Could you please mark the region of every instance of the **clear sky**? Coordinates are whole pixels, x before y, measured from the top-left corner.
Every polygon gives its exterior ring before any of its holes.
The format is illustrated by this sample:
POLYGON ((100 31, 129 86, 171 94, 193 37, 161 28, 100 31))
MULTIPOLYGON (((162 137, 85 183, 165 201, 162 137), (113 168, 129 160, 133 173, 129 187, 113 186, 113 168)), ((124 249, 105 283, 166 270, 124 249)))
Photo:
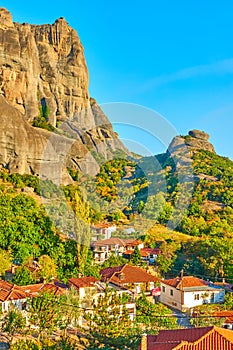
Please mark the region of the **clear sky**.
MULTIPOLYGON (((199 129, 208 132, 218 153, 233 158, 233 26, 232 22, 233 6, 232 0, 176 0, 143 0, 119 0, 115 1, 99 0, 33 1, 2 0, 0 6, 5 7, 12 12, 14 21, 38 24, 53 23, 56 18, 63 16, 78 32, 84 47, 90 75, 90 93, 99 103, 120 102, 138 104, 156 111, 170 122, 179 133, 185 134, 191 129, 199 129)), ((140 134, 139 130, 115 125, 122 137, 136 140, 143 139, 144 147, 150 147, 153 153, 159 153, 164 149, 146 134, 140 134)))

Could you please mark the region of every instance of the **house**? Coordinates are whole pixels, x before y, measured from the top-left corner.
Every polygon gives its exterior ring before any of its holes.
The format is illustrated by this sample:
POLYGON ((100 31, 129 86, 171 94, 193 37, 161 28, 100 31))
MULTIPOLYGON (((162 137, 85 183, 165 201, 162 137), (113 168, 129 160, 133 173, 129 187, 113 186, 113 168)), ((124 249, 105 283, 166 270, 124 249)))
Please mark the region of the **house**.
MULTIPOLYGON (((34 260, 25 265, 25 267, 27 267, 36 279, 39 279, 39 273, 41 268, 37 261, 34 260)), ((7 281, 11 281, 14 277, 17 270, 17 269, 22 268, 22 265, 18 265, 12 264, 11 268, 5 271, 5 278, 7 281)))
POLYGON ((233 311, 231 310, 224 310, 226 311, 221 311, 213 313, 213 316, 217 317, 223 320, 223 322, 222 327, 226 329, 233 330, 233 311))
MULTIPOLYGON (((155 261, 158 255, 161 254, 161 250, 158 248, 152 249, 154 248, 143 248, 139 250, 141 257, 142 261, 147 262, 151 264, 153 264, 155 261)), ((126 250, 123 256, 128 259, 130 260, 132 255, 134 252, 134 250, 126 250)))
POLYGON ((0 298, 1 308, 2 312, 7 312, 9 309, 10 305, 14 305, 16 307, 20 310, 23 310, 25 306, 28 295, 22 288, 11 283, 1 280, 0 281, 0 298))
POLYGON ((138 350, 233 350, 233 333, 232 331, 221 328, 214 326, 209 327, 205 327, 184 329, 168 330, 160 330, 157 335, 143 335, 138 350))
POLYGON ((137 246, 139 250, 143 248, 144 248, 144 244, 141 240, 129 239, 125 239, 124 241, 126 249, 127 250, 132 250, 134 251, 136 247, 137 246))
MULTIPOLYGON (((129 297, 129 299, 125 305, 125 306, 128 311, 130 319, 133 320, 136 314, 136 305, 134 299, 133 293, 125 288, 114 284, 115 283, 109 283, 107 288, 106 283, 98 281, 97 279, 91 276, 87 277, 75 278, 69 278, 69 286, 71 290, 72 288, 77 291, 80 301, 80 308, 87 311, 88 313, 92 306, 93 301, 97 301, 99 297, 104 295, 106 288, 117 293, 119 295, 127 294, 129 297)), ((83 326, 84 320, 82 315, 79 319, 79 324, 83 326)))
POLYGON ((74 278, 70 278, 69 281, 69 288, 72 289, 72 288, 78 292, 80 300, 87 296, 91 295, 96 294, 97 290, 97 280, 95 277, 89 276, 88 277, 74 278))
POLYGON ((160 301, 165 304, 181 311, 185 311, 196 306, 206 303, 219 303, 224 302, 225 291, 224 289, 209 282, 203 280, 196 277, 190 276, 185 276, 161 281, 161 290, 160 301))
MULTIPOLYGON (((140 249, 140 250, 144 248, 144 245, 142 241, 133 239, 121 239, 116 237, 112 237, 112 238, 101 240, 95 241, 91 243, 91 249, 93 252, 95 261, 101 263, 105 261, 113 254, 117 255, 118 256, 130 257, 133 253, 136 246, 140 249)), ((147 257, 149 254, 148 252, 147 257)), ((151 248, 146 248, 149 249, 151 248)))
POLYGON ((91 243, 91 250, 93 251, 94 259, 96 262, 100 262, 100 263, 105 261, 112 255, 110 254, 115 254, 119 256, 122 256, 125 250, 125 243, 123 239, 113 237, 113 238, 102 240, 96 241, 91 243))
POLYGON ((116 226, 108 223, 99 223, 97 224, 93 224, 91 227, 91 232, 92 240, 95 241, 102 239, 107 239, 111 238, 112 233, 116 231, 116 226))
POLYGON ((137 294, 139 294, 143 291, 152 293, 151 292, 153 288, 154 290, 154 286, 160 282, 160 279, 147 273, 145 270, 139 267, 133 266, 126 264, 120 266, 107 268, 101 270, 100 273, 102 276, 101 280, 108 283, 111 282, 119 286, 123 286, 123 287, 127 288, 137 294))

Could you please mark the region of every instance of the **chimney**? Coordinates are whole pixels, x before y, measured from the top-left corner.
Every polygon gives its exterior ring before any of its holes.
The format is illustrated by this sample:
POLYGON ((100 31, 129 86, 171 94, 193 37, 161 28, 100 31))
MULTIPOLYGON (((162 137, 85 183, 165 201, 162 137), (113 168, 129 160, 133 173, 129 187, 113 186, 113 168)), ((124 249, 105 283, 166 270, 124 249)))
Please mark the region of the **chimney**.
POLYGON ((147 334, 145 333, 142 334, 141 343, 141 350, 147 350, 147 334))

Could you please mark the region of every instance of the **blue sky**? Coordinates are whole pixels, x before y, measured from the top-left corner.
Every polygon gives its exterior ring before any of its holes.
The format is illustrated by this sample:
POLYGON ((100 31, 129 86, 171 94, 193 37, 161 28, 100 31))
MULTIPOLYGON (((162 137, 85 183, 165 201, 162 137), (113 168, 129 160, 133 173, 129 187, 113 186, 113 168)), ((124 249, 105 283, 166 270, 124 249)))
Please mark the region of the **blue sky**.
MULTIPOLYGON (((137 104, 158 112, 180 134, 186 134, 188 130, 196 128, 208 132, 217 152, 233 159, 233 31, 232 19, 233 7, 232 1, 168 0, 161 1, 153 0, 121 0, 115 1, 97 0, 81 1, 77 0, 57 1, 28 1, 2 0, 1 5, 12 12, 14 21, 34 23, 53 23, 56 18, 64 16, 70 25, 77 30, 84 47, 90 75, 90 93, 100 103, 120 102, 137 104)), ((157 140, 157 131, 152 138, 148 133, 141 133, 139 128, 124 127, 123 124, 116 127, 123 139, 130 139, 132 144, 139 142, 152 153, 160 153, 167 144, 162 140, 163 146, 157 140)), ((143 118, 148 118, 145 112, 139 124, 143 124, 143 118)), ((115 120, 110 114, 110 119, 115 120)))

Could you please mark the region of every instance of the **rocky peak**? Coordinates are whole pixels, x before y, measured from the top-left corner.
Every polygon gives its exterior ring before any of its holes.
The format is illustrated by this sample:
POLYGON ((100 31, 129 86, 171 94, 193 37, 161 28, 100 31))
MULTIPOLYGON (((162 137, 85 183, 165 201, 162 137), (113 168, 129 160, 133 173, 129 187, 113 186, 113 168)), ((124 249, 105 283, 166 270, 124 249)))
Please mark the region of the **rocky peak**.
MULTIPOLYGON (((20 110, 30 122, 39 112, 40 100, 45 99, 50 111, 49 121, 52 125, 56 125, 57 120, 64 120, 72 118, 82 110, 90 107, 88 88, 88 73, 82 45, 76 31, 71 28, 64 18, 59 18, 54 24, 36 25, 13 23, 11 15, 7 10, 1 8, 0 15, 0 36, 1 40, 0 51, 0 93, 19 110, 20 110)), ((93 121, 87 120, 87 128, 94 125, 93 121)))
POLYGON ((7 10, 4 8, 0 8, 0 28, 5 29, 10 28, 14 26, 11 13, 7 10))
MULTIPOLYGON (((128 152, 117 137, 112 128, 111 124, 94 99, 90 98, 88 90, 89 77, 85 59, 83 47, 76 31, 70 27, 66 20, 62 17, 58 19, 52 24, 39 25, 23 24, 12 22, 12 16, 6 9, 0 8, 0 103, 4 104, 4 109, 0 109, 0 122, 4 124, 0 131, 0 166, 6 167, 12 171, 17 171, 38 174, 39 165, 38 160, 43 161, 42 157, 46 142, 51 143, 51 147, 56 150, 59 159, 65 159, 64 144, 72 148, 67 156, 66 165, 93 175, 100 169, 92 154, 100 153, 106 160, 112 158, 117 148, 128 152), (55 130, 60 136, 56 136, 48 131, 32 127, 32 122, 35 117, 40 117, 46 109, 46 120, 56 128, 60 123, 61 128, 55 130), (25 142, 21 141, 22 127, 25 135, 25 142), (7 120, 7 113, 12 126, 10 130, 7 120), (32 140, 39 140, 34 148, 32 140), (14 107, 18 113, 12 113, 14 107), (21 126, 17 125, 20 120, 21 126), (19 165, 23 162, 24 166, 19 165)), ((46 156, 46 164, 54 164, 54 160, 46 156)), ((53 180, 56 179, 56 171, 53 171, 53 180)))
POLYGON ((211 136, 203 131, 197 130, 190 130, 188 134, 192 137, 198 139, 206 141, 208 141, 210 137, 211 136))
POLYGON ((208 141, 210 136, 206 133, 203 131, 196 130, 192 130, 185 136, 176 136, 172 141, 168 148, 168 153, 172 155, 175 155, 183 157, 188 158, 192 157, 194 153, 201 149, 209 151, 215 153, 215 151, 213 145, 208 141))

